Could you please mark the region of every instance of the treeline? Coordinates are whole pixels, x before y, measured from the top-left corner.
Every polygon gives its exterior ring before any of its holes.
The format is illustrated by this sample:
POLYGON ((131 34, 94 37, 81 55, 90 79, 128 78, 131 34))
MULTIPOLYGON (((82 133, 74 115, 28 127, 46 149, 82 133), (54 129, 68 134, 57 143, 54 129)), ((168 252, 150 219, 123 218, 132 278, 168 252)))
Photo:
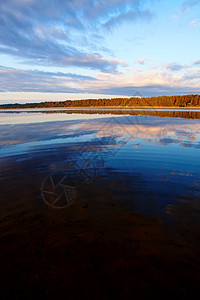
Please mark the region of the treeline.
POLYGON ((200 95, 194 94, 195 95, 171 96, 149 97, 144 97, 138 98, 140 97, 123 98, 101 99, 74 100, 59 101, 49 102, 51 101, 45 102, 35 103, 17 104, 19 103, 0 105, 0 109, 19 108, 49 108, 72 107, 111 107, 115 106, 120 107, 151 107, 149 106, 156 107, 193 107, 200 106, 200 95))

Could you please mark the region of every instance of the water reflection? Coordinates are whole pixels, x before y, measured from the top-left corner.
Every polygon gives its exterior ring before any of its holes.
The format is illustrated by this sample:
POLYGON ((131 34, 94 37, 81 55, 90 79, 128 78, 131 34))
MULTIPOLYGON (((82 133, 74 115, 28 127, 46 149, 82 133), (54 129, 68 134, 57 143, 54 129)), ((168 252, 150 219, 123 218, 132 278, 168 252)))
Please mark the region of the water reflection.
MULTIPOLYGON (((77 289, 77 283, 91 275, 89 281, 95 296, 102 278, 109 278, 116 295, 126 286, 131 299, 137 294, 138 298, 147 285, 147 294, 157 291, 157 284, 161 279, 162 294, 170 288, 171 295, 185 296, 185 282, 188 296, 195 295, 200 283, 196 279, 199 274, 198 261, 199 263, 200 183, 199 148, 200 144, 200 123, 197 112, 190 112, 189 118, 184 118, 185 111, 170 117, 164 111, 162 118, 151 111, 137 114, 103 113, 85 113, 36 113, 4 115, 0 113, 0 184, 1 188, 0 201, 0 239, 3 250, 0 254, 3 259, 2 268, 9 284, 15 286, 16 290, 20 287, 24 292, 24 282, 27 282, 27 295, 34 286, 41 293, 44 284, 52 294, 55 283, 57 289, 73 295, 77 289), (30 276, 30 280, 25 278, 26 271, 30 276), (10 274, 14 274, 10 284, 10 274), (100 278, 97 283, 94 278, 100 278)), ((81 289, 88 295, 87 285, 83 280, 81 289)))
MULTIPOLYGON (((61 114, 52 114, 58 118, 55 122, 43 119, 44 113, 30 115, 28 124, 18 124, 19 118, 15 119, 17 124, 8 125, 8 124, 1 125, 0 137, 1 181, 6 175, 7 180, 15 178, 16 175, 24 181, 28 173, 41 178, 50 174, 62 173, 67 174, 73 170, 75 176, 79 178, 80 184, 95 182, 103 185, 104 192, 109 187, 111 198, 120 200, 130 210, 140 213, 168 213, 167 207, 186 196, 193 197, 193 192, 191 188, 194 182, 199 180, 200 169, 199 160, 199 153, 200 143, 199 139, 200 123, 198 119, 183 119, 138 115, 108 115, 104 116, 93 114, 92 119, 86 110, 83 118, 78 114, 64 114, 65 118, 60 118, 61 114), (71 169, 68 167, 71 162, 71 169)), ((7 122, 9 116, 2 115, 1 122, 7 122)), ((88 191, 92 188, 88 186, 88 191)))

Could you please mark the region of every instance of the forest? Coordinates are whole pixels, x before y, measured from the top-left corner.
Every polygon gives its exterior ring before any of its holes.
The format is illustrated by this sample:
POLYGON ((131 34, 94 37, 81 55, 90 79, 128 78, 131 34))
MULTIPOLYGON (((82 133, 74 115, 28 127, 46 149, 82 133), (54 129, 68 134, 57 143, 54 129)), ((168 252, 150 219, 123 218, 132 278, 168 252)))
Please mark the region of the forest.
POLYGON ((72 107, 196 107, 200 106, 200 95, 196 94, 190 95, 167 96, 151 97, 138 97, 122 98, 100 99, 75 100, 57 101, 51 101, 36 103, 31 103, 21 104, 17 103, 13 104, 6 104, 0 105, 0 109, 21 108, 49 108, 72 107))

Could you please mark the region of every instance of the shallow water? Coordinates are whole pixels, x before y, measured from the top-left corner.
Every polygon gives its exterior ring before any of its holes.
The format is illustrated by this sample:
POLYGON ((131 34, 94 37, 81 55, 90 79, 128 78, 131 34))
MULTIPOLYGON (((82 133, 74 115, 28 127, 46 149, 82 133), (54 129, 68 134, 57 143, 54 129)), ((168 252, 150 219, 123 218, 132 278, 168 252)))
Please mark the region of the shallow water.
MULTIPOLYGON (((13 291, 23 295, 22 284, 25 265, 33 268, 32 264, 35 258, 40 264, 49 263, 56 248, 58 252, 62 251, 72 256, 70 249, 72 244, 75 248, 74 260, 80 260, 78 252, 83 247, 90 249, 83 254, 85 261, 95 267, 99 258, 104 268, 94 274, 98 276, 108 276, 112 289, 108 291, 104 283, 99 284, 99 279, 93 283, 93 290, 85 281, 81 283, 81 292, 89 297, 100 289, 104 298, 123 293, 119 288, 114 273, 118 272, 113 265, 106 267, 112 259, 110 254, 118 246, 120 259, 123 252, 124 257, 121 262, 121 267, 126 269, 125 276, 127 295, 131 297, 134 294, 130 287, 129 280, 135 280, 138 275, 138 268, 143 268, 143 260, 147 260, 145 267, 150 271, 161 272, 161 290, 182 295, 194 296, 199 282, 194 276, 199 273, 200 174, 199 154, 200 150, 200 121, 198 111, 176 111, 156 111, 115 111, 105 110, 96 112, 85 110, 79 111, 34 111, 0 112, 0 167, 1 243, 4 247, 2 253, 6 272, 5 287, 8 283, 10 274, 17 274, 14 265, 18 265, 20 282, 12 276, 13 291), (160 264, 169 259, 170 270, 178 284, 172 284, 166 273, 166 266, 159 268, 152 258, 159 257, 160 264), (14 253, 7 248, 16 247, 15 241, 21 232, 15 260, 14 253), (125 267, 130 248, 135 249, 131 255, 130 270, 125 267), (55 237, 52 226, 68 237, 68 242, 63 235, 55 237), (134 246, 122 250, 124 243, 130 243, 130 239, 134 241, 134 246), (42 246, 38 246, 44 237, 49 240, 42 246), (28 256, 27 261, 20 256, 21 251, 28 256), (137 256, 140 262, 136 269, 134 260, 137 256), (98 254, 105 246, 107 254, 98 254), (40 253, 36 259, 32 249, 40 253), (47 252, 46 262, 41 251, 47 252), (91 293, 86 294, 85 283, 91 293), (23 249, 24 240, 29 244, 23 249), (91 250, 94 258, 88 257, 91 250), (8 255, 14 258, 9 263, 8 255), (180 275, 180 266, 184 275, 180 275), (30 237, 30 231, 35 237, 30 237), (96 249, 95 243, 100 243, 96 249)), ((50 293, 56 293, 56 289, 51 289, 51 284, 60 273, 63 281, 70 282, 69 287, 72 297, 76 298, 75 285, 81 269, 87 274, 89 272, 83 261, 74 267, 71 277, 61 270, 61 261, 57 260, 58 269, 54 266, 54 275, 48 276, 39 265, 30 277, 27 284, 27 290, 35 284, 34 278, 42 278, 37 280, 36 295, 42 291, 46 297, 43 287, 50 293)), ((143 293, 142 280, 147 289, 147 295, 150 291, 155 294, 157 277, 152 282, 145 272, 144 277, 140 275, 135 286, 136 295, 143 293)), ((57 282, 63 295, 66 291, 63 284, 57 282)), ((11 291, 5 290, 3 295, 10 295, 11 291)), ((64 262, 66 256, 62 253, 64 262)))

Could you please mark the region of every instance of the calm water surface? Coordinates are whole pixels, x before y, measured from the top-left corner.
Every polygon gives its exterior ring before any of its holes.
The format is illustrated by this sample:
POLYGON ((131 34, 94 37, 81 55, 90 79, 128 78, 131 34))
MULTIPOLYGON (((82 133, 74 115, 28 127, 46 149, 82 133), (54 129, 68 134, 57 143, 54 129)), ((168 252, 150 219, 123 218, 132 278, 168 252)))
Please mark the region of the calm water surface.
MULTIPOLYGON (((86 181, 89 193, 90 184, 97 183, 101 184, 112 181, 114 186, 105 185, 102 189, 113 189, 111 196, 132 211, 150 214, 164 213, 166 215, 173 215, 173 206, 189 204, 195 213, 199 213, 200 166, 199 162, 200 144, 200 119, 194 119, 161 117, 144 115, 115 115, 110 113, 104 114, 99 113, 89 114, 82 114, 27 112, 14 113, 0 112, 0 181, 3 187, 6 181, 10 184, 15 177, 21 181, 21 191, 23 195, 23 187, 27 188, 25 183, 28 176, 34 182, 36 178, 40 179, 41 186, 45 176, 56 174, 73 174, 82 184, 86 181), (84 171, 82 177, 79 171, 84 171)), ((39 191, 40 185, 35 189, 39 191)))
MULTIPOLYGON (((131 216, 138 216, 155 223, 157 227, 161 226, 162 238, 155 232, 156 236, 165 243, 165 237, 169 234, 169 240, 179 244, 174 247, 181 250, 175 254, 173 249, 158 245, 154 254, 156 256, 163 248, 163 262, 168 254, 173 252, 173 260, 179 260, 179 256, 189 257, 188 266, 193 260, 198 267, 200 211, 200 120, 199 111, 154 111, 150 110, 128 111, 109 110, 89 111, 51 111, 0 111, 0 179, 1 193, 0 198, 1 236, 5 238, 17 234, 27 228, 37 227, 40 222, 46 226, 48 234, 53 230, 47 226, 52 223, 61 225, 57 219, 56 213, 59 219, 66 218, 62 225, 69 228, 68 224, 76 218, 76 231, 82 231, 84 226, 96 218, 96 222, 103 222, 107 224, 107 231, 112 230, 122 236, 133 226, 131 216), (128 217, 121 220, 122 213, 128 217), (109 223, 112 214, 114 222, 109 223), (82 217, 85 223, 79 223, 82 217)), ((198 285, 191 276, 189 280, 185 274, 186 279, 180 279, 177 295, 190 294, 192 289, 196 289, 198 285), (185 286, 186 280, 190 281, 189 287, 185 286)), ((144 243, 144 247, 152 247, 154 234, 147 229, 147 234, 151 235, 152 239, 144 243)), ((88 226, 84 235, 92 235, 90 242, 96 240, 92 234, 92 227, 88 226)), ((195 272, 186 268, 182 271, 189 274, 195 272)), ((118 238, 113 237, 111 244, 118 238)), ((140 239, 140 229, 137 237, 140 239)), ((153 227, 152 223, 147 228, 153 227)), ((13 286, 18 283, 14 281, 13 286)), ((172 289, 177 290, 174 285, 172 289)))

